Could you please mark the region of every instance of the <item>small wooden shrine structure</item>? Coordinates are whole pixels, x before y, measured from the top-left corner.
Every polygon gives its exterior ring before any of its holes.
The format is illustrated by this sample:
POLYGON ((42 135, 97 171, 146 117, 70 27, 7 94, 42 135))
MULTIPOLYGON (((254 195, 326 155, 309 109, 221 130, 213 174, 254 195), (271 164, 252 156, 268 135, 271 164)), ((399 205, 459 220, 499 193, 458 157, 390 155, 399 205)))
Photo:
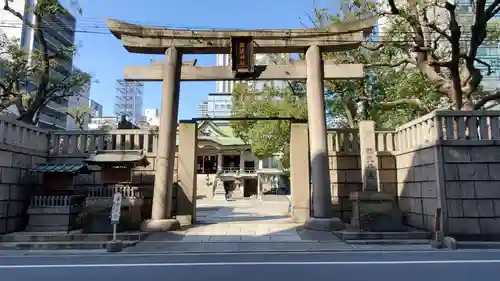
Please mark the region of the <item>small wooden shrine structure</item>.
POLYGON ((28 172, 39 174, 36 176, 41 176, 41 185, 37 186, 31 198, 28 210, 29 219, 27 229, 29 231, 69 231, 80 228, 77 218, 82 209, 84 198, 84 191, 77 190, 75 187, 75 176, 79 174, 89 174, 91 172, 87 164, 82 163, 80 164, 39 164, 28 172))
POLYGON ((83 232, 88 233, 95 233, 112 232, 112 226, 110 223, 110 212, 113 200, 113 195, 117 192, 122 193, 122 215, 117 230, 120 231, 139 230, 142 219, 143 194, 139 187, 133 186, 132 177, 132 169, 139 166, 145 166, 150 165, 142 150, 108 150, 104 151, 97 151, 83 161, 90 165, 100 166, 101 170, 101 178, 102 182, 100 186, 93 187, 88 189, 85 204, 85 214, 83 232))

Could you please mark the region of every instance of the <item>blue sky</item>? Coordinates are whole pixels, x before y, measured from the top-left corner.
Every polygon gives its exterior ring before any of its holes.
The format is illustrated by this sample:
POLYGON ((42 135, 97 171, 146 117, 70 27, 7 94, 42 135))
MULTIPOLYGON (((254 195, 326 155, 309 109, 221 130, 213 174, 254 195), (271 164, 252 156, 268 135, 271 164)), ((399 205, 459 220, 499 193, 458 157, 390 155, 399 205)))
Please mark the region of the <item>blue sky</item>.
MULTIPOLYGON (((294 28, 301 27, 301 21, 310 24, 306 14, 311 14, 313 7, 331 7, 338 1, 330 0, 186 0, 181 1, 163 0, 79 0, 79 5, 83 10, 83 14, 77 16, 78 20, 76 44, 79 48, 74 64, 83 71, 90 73, 100 82, 92 85, 90 97, 103 105, 105 115, 113 115, 114 106, 116 80, 123 78, 123 68, 127 65, 146 65, 150 63, 150 59, 162 59, 151 55, 129 54, 122 46, 120 41, 107 32, 105 25, 105 18, 110 18, 158 26, 174 26, 196 28, 238 28, 245 29, 294 28), (95 34, 95 32, 105 33, 107 34, 95 34)), ((215 82, 187 82, 182 84, 179 115, 179 119, 188 119, 196 117, 197 106, 201 100, 205 99, 208 93, 215 91, 215 82)), ((156 108, 160 107, 161 84, 148 82, 145 86, 144 97, 144 108, 156 108)), ((215 55, 196 56, 199 65, 215 65, 215 55)), ((62 0, 64 5, 70 0, 62 0)))

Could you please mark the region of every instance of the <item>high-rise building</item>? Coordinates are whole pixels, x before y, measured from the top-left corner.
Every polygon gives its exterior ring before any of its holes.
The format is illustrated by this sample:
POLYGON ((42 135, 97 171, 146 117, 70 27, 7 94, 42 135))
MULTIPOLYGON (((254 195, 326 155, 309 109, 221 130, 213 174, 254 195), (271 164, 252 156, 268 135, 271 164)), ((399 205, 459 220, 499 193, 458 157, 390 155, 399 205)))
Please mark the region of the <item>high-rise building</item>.
MULTIPOLYGON (((201 102, 198 106, 198 116, 202 117, 223 118, 230 117, 232 106, 231 93, 233 92, 235 81, 216 81, 216 92, 208 94, 208 99, 201 102)), ((235 82, 238 83, 246 83, 255 90, 263 90, 265 86, 283 87, 284 83, 283 81, 247 81, 243 82, 235 82)), ((230 66, 231 64, 230 54, 216 54, 216 66, 230 66)), ((255 59, 255 65, 266 65, 270 63, 270 56, 266 54, 256 54, 255 59)))
POLYGON ((140 82, 121 80, 117 80, 117 92, 115 106, 115 115, 120 119, 123 115, 127 116, 129 121, 133 123, 143 120, 142 111, 143 113, 143 92, 144 84, 140 82))
MULTIPOLYGON (((82 110, 84 106, 90 106, 90 95, 91 83, 90 81, 85 85, 84 85, 82 90, 78 93, 74 95, 68 97, 68 109, 75 108, 82 108, 82 110)), ((74 130, 79 129, 79 127, 75 120, 71 116, 67 116, 67 122, 66 129, 70 130, 74 130)), ((91 114, 85 115, 84 121, 83 128, 86 129, 91 118, 91 114)), ((75 73, 82 72, 77 68, 73 68, 75 73)))
POLYGON ((145 121, 151 126, 158 126, 159 128, 160 119, 159 117, 160 113, 159 109, 146 109, 144 113, 144 121, 145 121))
MULTIPOLYGON (((487 75, 488 66, 476 62, 475 65, 477 68, 482 70, 484 76, 481 85, 485 91, 495 91, 500 89, 500 48, 498 41, 490 42, 486 41, 478 48, 477 54, 477 58, 491 66, 491 75, 487 75)), ((471 27, 474 23, 475 16, 473 4, 470 0, 456 0, 458 8, 457 7, 458 20, 461 26, 463 40, 468 43, 470 39, 470 34, 471 27)), ((500 15, 496 14, 490 21, 497 21, 500 19, 500 15)), ((492 4, 493 0, 486 0, 486 7, 492 4)))
POLYGON ((202 100, 198 106, 198 108, 197 115, 200 117, 204 117, 208 116, 208 101, 204 100, 203 101, 202 100))
MULTIPOLYGON (((60 48, 73 48, 75 37, 76 19, 69 11, 46 15, 43 19, 41 27, 44 32, 45 40, 51 53, 60 52, 60 48)), ((29 25, 19 19, 11 13, 2 9, 0 12, 0 32, 6 35, 10 39, 18 39, 23 49, 31 56, 35 50, 40 50, 40 43, 36 40, 34 31, 29 25)), ((65 129, 67 125, 67 110, 69 101, 67 97, 53 99, 48 102, 47 106, 42 109, 38 126, 46 128, 65 129)), ((26 21, 34 24, 36 20, 33 7, 37 4, 37 0, 17 0, 10 2, 11 8, 23 15, 26 21)), ((72 65, 73 60, 73 56, 61 54, 62 58, 56 58, 58 65, 51 74, 53 78, 63 78, 74 69, 72 65)), ((36 90, 38 82, 34 77, 29 77, 23 83, 29 93, 36 90)), ((13 114, 19 114, 14 105, 6 110, 13 114)))
POLYGON ((91 117, 94 118, 99 118, 103 116, 103 106, 97 102, 91 99, 89 101, 89 105, 92 111, 91 113, 91 117))

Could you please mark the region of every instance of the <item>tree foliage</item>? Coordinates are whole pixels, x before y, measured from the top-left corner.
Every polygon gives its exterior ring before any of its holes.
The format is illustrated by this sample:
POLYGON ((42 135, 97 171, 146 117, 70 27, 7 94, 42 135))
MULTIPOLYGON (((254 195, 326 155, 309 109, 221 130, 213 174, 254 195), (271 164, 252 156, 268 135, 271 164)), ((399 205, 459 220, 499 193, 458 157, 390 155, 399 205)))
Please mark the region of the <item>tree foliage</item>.
MULTIPOLYGON (((60 47, 56 50, 50 48, 46 36, 47 27, 43 21, 58 13, 64 14, 68 12, 60 5, 58 0, 38 0, 34 6, 27 6, 26 9, 33 12, 35 19, 31 21, 23 14, 10 7, 13 1, 25 1, 23 0, 4 0, 4 10, 16 17, 33 30, 38 49, 27 53, 20 45, 18 40, 8 38, 3 34, 0 38, 0 64, 2 74, 0 78, 0 111, 14 104, 19 112, 19 120, 32 124, 36 124, 42 109, 51 101, 79 94, 87 87, 92 77, 87 73, 65 70, 63 64, 74 55, 75 47, 60 47)), ((72 3, 77 3, 73 0, 72 3)))
POLYGON ((70 116, 75 122, 77 126, 80 130, 82 130, 86 129, 85 126, 86 121, 90 118, 93 110, 91 106, 87 105, 82 105, 84 106, 79 106, 71 108, 66 111, 66 114, 70 116))
MULTIPOLYGON (((277 88, 265 87, 262 91, 256 90, 244 83, 236 84, 232 96, 232 117, 243 118, 262 117, 266 118, 279 117, 291 117, 297 119, 307 119, 307 108, 303 92, 298 92, 300 88, 292 82, 283 88, 277 88)), ((260 158, 271 156, 277 153, 283 154, 282 163, 286 168, 288 165, 288 150, 290 131, 290 121, 286 120, 249 120, 241 121, 231 121, 230 124, 235 134, 247 143, 252 144, 252 153, 260 158)))
MULTIPOLYGON (((430 81, 415 68, 408 66, 407 60, 395 62, 395 58, 405 57, 406 53, 397 42, 391 45, 386 45, 382 48, 377 43, 379 39, 376 34, 372 34, 360 48, 348 51, 323 54, 324 59, 339 63, 362 63, 365 67, 365 77, 361 80, 337 80, 324 82, 326 89, 325 93, 327 113, 337 126, 346 127, 357 127, 359 120, 372 120, 376 122, 378 127, 394 127, 433 110, 439 105, 441 100, 436 88, 430 81)), ((320 27, 341 22, 370 17, 376 15, 375 2, 345 0, 340 2, 340 11, 332 14, 328 9, 314 9, 315 17, 311 17, 314 25, 320 27)))
POLYGON ((392 58, 392 63, 403 63, 412 65, 435 87, 440 95, 449 98, 452 107, 457 110, 469 110, 480 109, 489 101, 500 98, 500 91, 486 91, 480 86, 484 76, 492 73, 490 64, 478 58, 478 52, 482 46, 493 43, 497 45, 499 32, 498 23, 493 20, 500 10, 500 0, 491 1, 481 0, 472 0, 467 4, 473 9, 461 9, 457 5, 458 1, 410 0, 402 2, 393 0, 388 0, 388 5, 382 5, 373 10, 384 18, 390 27, 378 48, 398 48, 403 55, 392 58))

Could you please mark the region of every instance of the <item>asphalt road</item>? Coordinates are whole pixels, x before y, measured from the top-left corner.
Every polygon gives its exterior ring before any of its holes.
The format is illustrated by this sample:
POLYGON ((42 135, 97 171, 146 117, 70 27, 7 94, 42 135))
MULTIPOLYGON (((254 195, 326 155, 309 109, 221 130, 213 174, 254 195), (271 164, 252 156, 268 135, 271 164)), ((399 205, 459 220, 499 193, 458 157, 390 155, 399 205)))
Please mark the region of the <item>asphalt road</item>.
POLYGON ((84 281, 118 280, 122 281, 155 280, 190 281, 205 280, 230 281, 263 281, 268 280, 305 281, 310 280, 319 281, 328 280, 357 281, 362 280, 405 281, 438 280, 469 281, 475 279, 483 281, 497 280, 500 273, 500 251, 496 250, 466 251, 456 250, 454 251, 400 251, 317 253, 297 253, 203 254, 105 254, 79 255, 46 255, 4 256, 0 257, 0 280, 17 281, 47 280, 54 281, 84 281))

